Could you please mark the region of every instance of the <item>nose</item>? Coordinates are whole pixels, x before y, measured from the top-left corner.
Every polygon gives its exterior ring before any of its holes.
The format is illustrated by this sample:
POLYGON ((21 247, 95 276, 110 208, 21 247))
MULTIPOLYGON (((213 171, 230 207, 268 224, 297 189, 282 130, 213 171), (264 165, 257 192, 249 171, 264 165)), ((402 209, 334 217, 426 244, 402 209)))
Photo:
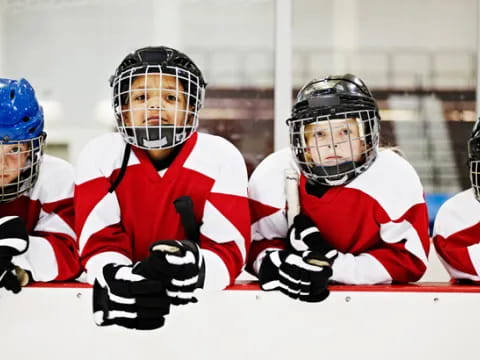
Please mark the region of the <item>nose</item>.
POLYGON ((156 95, 158 96, 151 96, 148 101, 147 105, 148 109, 157 110, 162 108, 162 101, 160 95, 156 95))
POLYGON ((5 154, 1 153, 0 156, 0 174, 2 174, 2 175, 8 172, 8 168, 9 170, 12 166, 12 161, 8 158, 10 157, 5 156, 5 154))
POLYGON ((333 144, 331 143, 326 146, 330 149, 332 149, 332 146, 334 148, 338 148, 338 144, 334 143, 336 144, 333 144))
POLYGON ((0 165, 2 165, 2 166, 7 162, 7 158, 6 153, 4 150, 5 149, 0 148, 0 165))

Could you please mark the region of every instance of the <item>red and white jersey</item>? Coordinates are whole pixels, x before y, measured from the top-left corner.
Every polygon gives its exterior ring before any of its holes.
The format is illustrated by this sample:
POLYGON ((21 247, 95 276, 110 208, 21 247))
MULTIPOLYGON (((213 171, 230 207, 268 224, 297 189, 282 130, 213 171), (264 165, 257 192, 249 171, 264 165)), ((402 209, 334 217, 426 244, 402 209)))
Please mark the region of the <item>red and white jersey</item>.
POLYGON ((471 188, 454 196, 446 201, 440 208, 436 216, 433 233, 433 242, 440 259, 451 276, 456 279, 468 279, 476 281, 480 281, 480 202, 475 198, 473 189, 471 188))
MULTIPOLYGON (((320 198, 310 194, 305 190, 306 180, 305 176, 300 176, 299 187, 299 195, 302 212, 313 220, 323 237, 340 252, 333 265, 332 281, 349 284, 371 284, 397 282, 409 282, 418 280, 426 270, 429 247, 428 216, 421 183, 413 167, 404 159, 391 150, 385 150, 380 152, 377 158, 368 170, 358 176, 348 184, 331 188, 320 198)), ((252 243, 247 267, 256 274, 267 249, 286 247, 287 222, 285 212, 284 173, 287 168, 297 169, 294 162, 290 149, 284 149, 268 156, 257 168, 252 175, 249 185, 249 192, 252 221, 252 243)))
POLYGON ((186 194, 192 198, 195 220, 201 225, 199 242, 206 265, 205 288, 222 289, 233 282, 243 268, 250 241, 250 220, 247 193, 247 175, 245 163, 241 154, 233 145, 221 137, 197 133, 187 140, 171 164, 167 169, 157 171, 145 151, 133 147, 124 176, 114 192, 109 194, 108 190, 119 174, 126 144, 119 133, 111 133, 92 140, 82 151, 77 169, 75 195, 76 226, 82 263, 86 266, 88 280, 91 284, 106 263, 128 264, 147 258, 151 244, 160 240, 182 240, 187 238, 180 218, 172 202, 186 194))
POLYGON ((14 215, 22 217, 26 223, 29 236, 29 246, 26 252, 13 258, 14 264, 30 271, 35 281, 49 281, 56 280, 60 281, 71 280, 77 277, 81 271, 74 227, 73 193, 74 183, 74 174, 72 166, 64 160, 44 154, 37 180, 34 187, 13 201, 0 204, 0 217, 14 215))

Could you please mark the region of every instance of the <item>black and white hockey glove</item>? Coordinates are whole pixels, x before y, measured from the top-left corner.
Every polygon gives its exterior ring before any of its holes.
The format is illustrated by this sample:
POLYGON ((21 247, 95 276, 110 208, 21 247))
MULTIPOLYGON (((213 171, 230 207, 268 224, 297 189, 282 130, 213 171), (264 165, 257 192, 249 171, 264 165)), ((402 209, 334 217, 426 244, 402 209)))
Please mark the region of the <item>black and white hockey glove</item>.
POLYGON ((194 294, 195 289, 203 287, 205 275, 205 263, 199 247, 195 242, 188 240, 165 240, 153 243, 150 249, 151 253, 148 257, 139 263, 138 268, 139 272, 147 278, 151 279, 160 280, 165 284, 167 293, 173 305, 182 305, 198 301, 194 294))
POLYGON ((27 250, 29 243, 29 236, 23 219, 17 216, 6 216, 1 218, 0 219, 0 289, 2 287, 15 293, 20 292, 21 288, 20 282, 17 278, 15 267, 12 262, 12 257, 23 253, 27 250))
POLYGON ((101 326, 116 325, 122 326, 127 328, 147 330, 159 328, 164 325, 164 318, 169 312, 170 303, 162 281, 147 279, 136 273, 136 266, 138 264, 131 266, 112 264, 108 264, 103 268, 102 273, 95 281, 93 291, 93 307, 94 319, 97 325, 101 326))
POLYGON ((320 253, 325 256, 325 259, 331 266, 338 255, 338 251, 325 240, 319 231, 319 230, 310 218, 303 214, 298 214, 294 219, 293 224, 288 231, 287 238, 290 247, 294 252, 298 252, 300 253, 309 250, 320 253))
POLYGON ((292 298, 308 302, 319 302, 327 298, 329 294, 328 285, 328 281, 332 274, 332 270, 330 264, 330 260, 322 254, 318 252, 306 251, 300 254, 296 253, 292 253, 285 250, 277 250, 268 252, 261 265, 259 272, 259 277, 261 288, 266 291, 278 290, 292 298))

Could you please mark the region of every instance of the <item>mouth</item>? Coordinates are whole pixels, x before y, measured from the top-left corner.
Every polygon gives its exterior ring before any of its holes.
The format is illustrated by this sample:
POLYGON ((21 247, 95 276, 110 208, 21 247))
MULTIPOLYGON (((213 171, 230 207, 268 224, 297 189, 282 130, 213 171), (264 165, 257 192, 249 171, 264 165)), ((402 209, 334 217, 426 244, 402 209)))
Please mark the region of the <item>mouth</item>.
POLYGON ((150 126, 159 126, 162 121, 163 123, 163 120, 158 116, 149 116, 145 122, 144 121, 145 125, 150 126))
POLYGON ((326 166, 337 166, 349 161, 351 159, 340 156, 328 156, 321 161, 321 165, 326 166))
POLYGON ((4 176, 0 176, 0 185, 3 186, 7 185, 11 182, 12 178, 10 176, 2 175, 4 176))
POLYGON ((341 160, 344 158, 341 156, 335 155, 332 155, 328 156, 324 159, 329 160, 341 160))

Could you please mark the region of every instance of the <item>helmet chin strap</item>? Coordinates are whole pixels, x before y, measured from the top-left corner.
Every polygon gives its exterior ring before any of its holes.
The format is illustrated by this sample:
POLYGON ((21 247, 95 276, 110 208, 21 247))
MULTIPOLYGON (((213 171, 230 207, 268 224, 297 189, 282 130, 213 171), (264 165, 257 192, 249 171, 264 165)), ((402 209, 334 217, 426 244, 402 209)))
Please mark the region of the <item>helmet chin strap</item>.
POLYGON ((366 163, 363 161, 349 161, 333 166, 315 166, 311 168, 311 177, 313 181, 324 185, 331 186, 338 186, 346 184, 360 173, 361 173, 361 167, 366 163))
POLYGON ((345 175, 343 177, 337 180, 333 180, 325 179, 326 183, 330 186, 338 186, 342 185, 347 182, 349 176, 345 175))
POLYGON ((125 139, 127 143, 148 150, 155 150, 171 148, 181 144, 187 140, 194 132, 194 128, 191 126, 181 126, 169 127, 164 126, 160 127, 149 127, 151 128, 142 127, 126 128, 126 135, 125 139))

